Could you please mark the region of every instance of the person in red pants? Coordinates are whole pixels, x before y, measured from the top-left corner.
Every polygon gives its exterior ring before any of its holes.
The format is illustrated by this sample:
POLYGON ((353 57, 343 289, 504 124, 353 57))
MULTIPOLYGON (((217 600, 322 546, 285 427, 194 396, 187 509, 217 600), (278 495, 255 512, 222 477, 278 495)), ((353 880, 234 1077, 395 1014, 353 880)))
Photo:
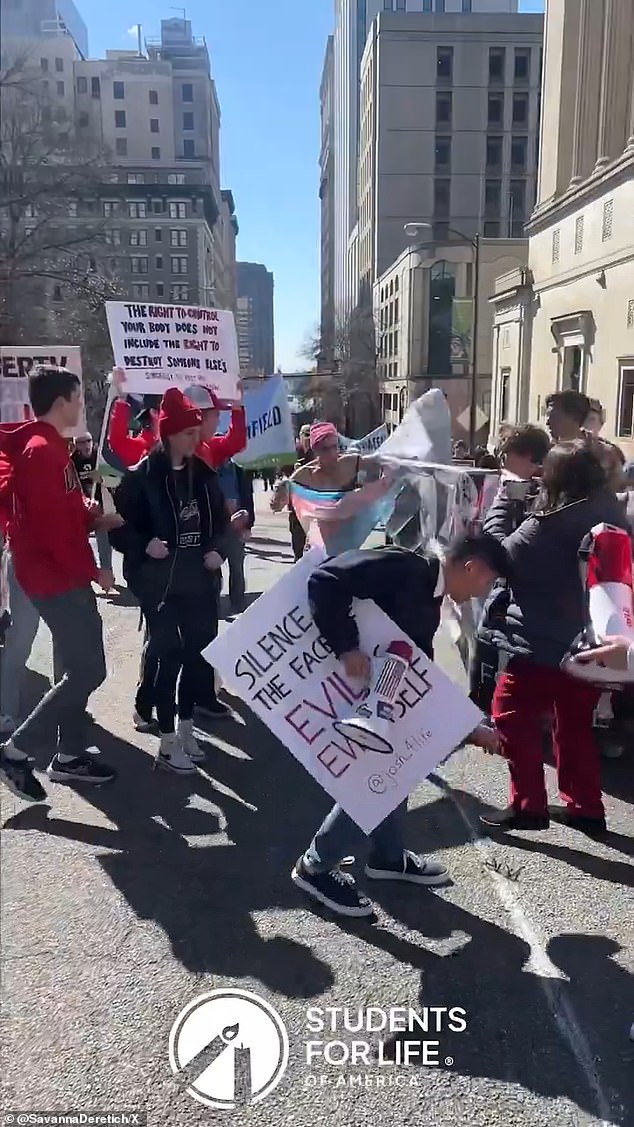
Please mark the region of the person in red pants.
POLYGON ((581 579, 578 554, 582 539, 599 522, 625 527, 622 509, 608 485, 605 470, 588 441, 580 440, 554 447, 544 462, 543 487, 534 512, 504 542, 511 568, 511 592, 505 615, 488 632, 488 638, 512 656, 504 673, 498 678, 491 712, 500 737, 500 747, 510 770, 510 806, 480 816, 486 827, 501 830, 548 828, 551 816, 587 833, 604 833, 606 828, 601 788, 599 751, 593 731, 593 716, 600 691, 563 673, 559 664, 584 625, 585 594, 581 579), (548 807, 542 751, 542 722, 546 714, 554 715, 553 746, 563 807, 548 807))

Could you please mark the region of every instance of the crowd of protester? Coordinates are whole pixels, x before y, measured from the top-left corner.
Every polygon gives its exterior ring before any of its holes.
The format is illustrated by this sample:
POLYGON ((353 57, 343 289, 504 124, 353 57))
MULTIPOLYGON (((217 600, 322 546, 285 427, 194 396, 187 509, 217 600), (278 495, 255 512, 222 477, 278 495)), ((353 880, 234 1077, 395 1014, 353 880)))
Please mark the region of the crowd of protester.
MULTIPOLYGON (((41 802, 46 794, 26 748, 36 726, 45 718, 59 736, 46 774, 53 782, 103 784, 117 774, 90 745, 88 702, 106 676, 102 623, 93 586, 113 590, 112 548, 122 555, 124 580, 141 607, 145 630, 139 681, 131 710, 136 728, 158 733, 157 765, 176 774, 192 774, 204 756, 195 735, 195 710, 216 721, 230 711, 217 697, 214 672, 201 654, 218 631, 222 563, 230 561, 229 596, 235 613, 244 607, 244 543, 255 520, 252 482, 232 459, 247 445, 244 408, 234 404, 228 434, 216 435, 222 402, 207 388, 169 389, 135 435, 122 370, 112 376, 118 396, 109 424, 109 444, 127 469, 109 507, 104 504, 94 443, 88 433, 77 438, 72 453, 65 436, 80 423, 81 401, 78 377, 63 369, 39 368, 28 378, 34 422, 0 428, 0 523, 8 562, 12 624, 6 634, 1 676, 4 743, 0 744, 0 779, 20 798, 41 802), (53 639, 54 684, 28 716, 20 717, 20 686, 40 618, 48 625, 53 639)), ((352 600, 371 599, 432 659, 443 599, 479 605, 479 622, 469 690, 488 718, 470 737, 471 742, 505 758, 510 776, 510 806, 481 815, 489 831, 545 830, 553 817, 593 836, 606 833, 599 752, 593 724, 602 690, 566 674, 560 664, 586 621, 578 550, 589 530, 601 523, 630 530, 628 472, 620 449, 601 438, 602 408, 577 391, 563 391, 548 397, 545 427, 503 425, 494 452, 481 451, 471 460, 498 476, 483 526, 459 538, 441 555, 394 546, 349 551, 321 563, 309 580, 309 604, 317 627, 351 679, 368 680, 370 665, 360 646, 352 600), (549 808, 544 779, 543 730, 550 729, 562 805, 549 808)), ((341 452, 334 424, 318 422, 299 430, 297 463, 275 486, 270 507, 288 511, 294 559, 305 551, 306 530, 294 512, 287 480, 318 493, 353 493, 376 466, 373 460, 341 452)), ((366 915, 373 909, 344 865, 360 831, 336 805, 292 870, 293 881, 308 894, 342 915, 366 915)), ((444 865, 405 848, 405 803, 369 837, 366 878, 440 884, 449 877, 444 865)), ((606 664, 624 668, 634 664, 634 653, 626 638, 607 639, 600 652, 606 664)))

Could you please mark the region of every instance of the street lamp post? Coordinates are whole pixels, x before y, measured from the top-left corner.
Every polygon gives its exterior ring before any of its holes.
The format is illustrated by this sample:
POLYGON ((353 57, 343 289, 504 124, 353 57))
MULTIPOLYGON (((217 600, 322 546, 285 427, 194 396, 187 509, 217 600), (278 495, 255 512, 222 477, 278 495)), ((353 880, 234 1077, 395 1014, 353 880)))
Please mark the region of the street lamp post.
MULTIPOLYGON (((459 237, 464 242, 470 244, 473 250, 474 277, 473 282, 473 302, 472 333, 470 367, 469 424, 469 444, 472 454, 475 448, 475 437, 477 429, 477 344, 479 317, 480 257, 480 234, 478 233, 472 238, 457 229, 449 227, 448 232, 459 237)), ((404 232, 410 237, 415 237, 420 230, 432 230, 432 224, 425 222, 412 222, 404 224, 404 232)))

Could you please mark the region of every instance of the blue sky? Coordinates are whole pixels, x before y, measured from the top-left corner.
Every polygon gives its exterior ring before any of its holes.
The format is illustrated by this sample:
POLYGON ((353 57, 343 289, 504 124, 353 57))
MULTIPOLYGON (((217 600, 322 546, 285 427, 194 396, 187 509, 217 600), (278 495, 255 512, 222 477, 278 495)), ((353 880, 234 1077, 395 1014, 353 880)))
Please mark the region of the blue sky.
MULTIPOLYGON (((276 363, 287 372, 303 365, 297 353, 319 316, 319 202, 318 198, 319 110, 319 84, 326 40, 333 23, 334 0, 189 0, 186 11, 196 34, 207 38, 222 111, 221 159, 223 186, 233 190, 240 229, 238 258, 265 263, 275 276, 276 363)), ((91 0, 75 0, 88 28, 91 55, 102 56, 107 48, 115 49, 136 44, 128 29, 138 22, 147 36, 159 35, 160 19, 182 14, 182 10, 153 0, 110 0, 100 5, 91 0)), ((525 0, 521 6, 526 11, 543 11, 543 0, 525 0)))

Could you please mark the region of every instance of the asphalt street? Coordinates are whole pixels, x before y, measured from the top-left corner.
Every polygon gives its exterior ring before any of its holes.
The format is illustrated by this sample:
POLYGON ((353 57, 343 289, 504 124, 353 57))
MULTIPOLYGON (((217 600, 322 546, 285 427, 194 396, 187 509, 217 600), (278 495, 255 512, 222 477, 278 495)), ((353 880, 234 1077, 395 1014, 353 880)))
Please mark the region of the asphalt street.
MULTIPOLYGON (((506 770, 502 762, 471 749, 459 752, 410 798, 409 846, 444 859, 454 882, 440 890, 386 886, 377 899, 377 919, 346 924, 313 910, 289 880, 290 869, 330 805, 327 797, 238 698, 231 698, 236 717, 208 729, 206 766, 193 778, 179 779, 151 770, 155 739, 134 733, 130 705, 139 662, 138 611, 124 592, 100 600, 105 626, 109 678, 94 698, 95 742, 121 772, 116 785, 82 792, 51 783, 49 806, 28 808, 2 788, 2 935, 3 981, 2 1112, 9 1114, 139 1111, 155 1127, 237 1121, 258 1127, 340 1125, 574 1127, 634 1124, 634 1043, 627 1037, 634 1018, 633 960, 634 916, 634 756, 605 766, 611 840, 601 845, 562 827, 493 840, 479 834, 478 813, 483 803, 506 803, 506 770), (232 987, 255 992, 275 1008, 289 1032, 289 1066, 279 1086, 257 1105, 228 1112, 198 1104, 172 1076, 168 1055, 169 1031, 182 1008, 207 990, 232 987), (467 1029, 419 1035, 439 1041, 438 1063, 395 1065, 405 1034, 315 1033, 307 1025, 308 1007, 461 1008, 467 1029), (366 1038, 372 1044, 372 1058, 358 1067, 306 1060, 306 1043, 321 1038, 345 1042, 366 1038)), ((260 494, 259 516, 248 558, 248 585, 253 597, 273 584, 290 562, 286 517, 271 517, 260 494)), ((40 695, 51 667, 50 640, 42 629, 32 654, 29 693, 40 695)), ((441 633, 437 654, 444 667, 460 678, 457 653, 441 633)), ((34 751, 40 767, 48 763, 45 732, 34 751)))

